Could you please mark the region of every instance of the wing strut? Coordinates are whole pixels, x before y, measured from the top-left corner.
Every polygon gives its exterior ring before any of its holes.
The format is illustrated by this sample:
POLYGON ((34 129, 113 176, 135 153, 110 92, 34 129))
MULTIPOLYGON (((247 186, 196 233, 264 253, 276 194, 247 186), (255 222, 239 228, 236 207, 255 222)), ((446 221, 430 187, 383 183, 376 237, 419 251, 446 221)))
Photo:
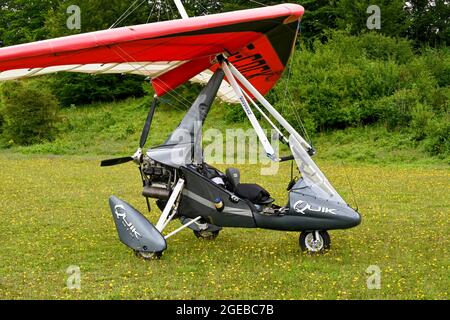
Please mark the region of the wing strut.
POLYGON ((289 123, 264 97, 231 63, 229 63, 227 67, 231 72, 232 74, 265 108, 286 130, 289 134, 293 136, 311 156, 315 154, 315 150, 289 123))
POLYGON ((188 19, 189 17, 187 13, 181 0, 174 0, 175 4, 176 5, 179 12, 183 19, 188 19))
POLYGON ((288 140, 280 130, 273 122, 258 105, 249 95, 246 91, 243 91, 243 92, 246 97, 252 104, 260 113, 266 120, 277 132, 280 138, 282 138, 285 143, 289 145, 289 141, 288 140))
POLYGON ((229 67, 229 61, 222 61, 222 68, 226 75, 228 80, 239 100, 245 112, 256 132, 265 150, 268 157, 276 161, 276 156, 275 151, 268 139, 256 117, 251 108, 242 90, 229 67))

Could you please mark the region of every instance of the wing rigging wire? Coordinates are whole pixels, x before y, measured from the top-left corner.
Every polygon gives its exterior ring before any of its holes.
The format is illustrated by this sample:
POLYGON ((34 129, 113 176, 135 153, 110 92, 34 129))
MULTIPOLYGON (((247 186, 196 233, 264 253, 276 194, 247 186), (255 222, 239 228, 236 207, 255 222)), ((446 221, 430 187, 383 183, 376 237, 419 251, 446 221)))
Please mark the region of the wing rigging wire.
POLYGON ((164 10, 166 14, 168 20, 173 20, 173 16, 171 19, 169 8, 168 10, 167 6, 170 7, 170 4, 167 4, 165 0, 164 2, 165 4, 164 6, 164 10))
MULTIPOLYGON (((185 107, 187 108, 190 107, 191 102, 186 99, 179 94, 173 91, 167 93, 179 103, 185 107), (179 99, 175 96, 177 95, 181 97, 185 100, 185 102, 180 99, 179 99)), ((116 53, 125 61, 127 60, 126 57, 130 58, 132 60, 137 63, 139 62, 136 60, 124 50, 119 46, 115 46, 117 47, 113 47, 113 51, 116 48, 120 50, 125 56, 123 55, 119 52, 115 50, 116 53)), ((151 72, 146 68, 148 67, 144 66, 140 68, 135 67, 133 64, 129 64, 136 70, 135 71, 143 70, 142 69, 146 71, 150 74, 151 72)))
POLYGON ((198 5, 203 9, 203 15, 205 16, 209 14, 209 12, 208 8, 203 5, 201 1, 197 1, 199 2, 195 4, 198 5))
POLYGON ((265 7, 269 6, 258 1, 252 0, 250 0, 250 2, 257 4, 264 7, 265 7))
POLYGON ((119 18, 111 25, 109 29, 113 29, 121 20, 128 12, 139 0, 135 0, 119 18))
POLYGON ((158 4, 157 5, 158 10, 157 21, 159 22, 161 19, 161 7, 162 9, 161 1, 157 1, 158 4))
MULTIPOLYGON (((172 91, 167 93, 168 94, 174 98, 184 106, 190 107, 189 106, 193 103, 180 94, 176 93, 175 91, 172 91), (175 95, 179 95, 180 99, 176 99, 175 95), (182 98, 185 102, 181 101, 182 98), (171 95, 171 92, 175 93, 171 95)), ((116 48, 120 50, 124 55, 121 54, 115 50, 116 53, 125 61, 126 61, 125 57, 129 58, 133 61, 137 63, 139 62, 135 59, 123 49, 119 45, 111 48, 115 49, 116 48)), ((151 73, 144 64, 140 69, 142 69, 150 74, 152 74, 151 73)), ((134 71, 139 71, 139 68, 136 67, 131 64, 130 65, 136 70, 134 71)), ((168 87, 170 86, 167 83, 160 79, 161 82, 168 87)))
POLYGON ((155 8, 156 2, 154 2, 151 10, 146 22, 147 24, 149 23, 151 18, 153 14, 153 12, 155 8))
POLYGON ((176 16, 173 9, 171 4, 169 2, 168 6, 170 10, 172 18, 172 20, 174 20, 176 16))
MULTIPOLYGON (((285 104, 293 113, 298 125, 300 126, 306 139, 307 139, 312 147, 312 141, 300 116, 297 109, 294 106, 294 102, 291 91, 289 86, 292 75, 293 64, 295 59, 296 51, 296 44, 294 44, 293 52, 289 64, 288 68, 288 72, 285 90, 284 100, 283 105, 283 110, 285 104)), ((299 20, 297 28, 297 34, 296 39, 300 33, 301 23, 299 20)))
MULTIPOLYGON (((130 6, 118 19, 109 29, 112 29, 116 27, 123 22, 138 9, 146 2, 148 3, 150 1, 146 0, 142 0, 140 3, 139 0, 135 0, 130 6)), ((153 2, 153 6, 147 19, 148 24, 153 14, 153 12, 156 6, 158 9, 158 13, 157 17, 159 22, 161 19, 162 10, 166 13, 168 20, 171 20, 170 14, 170 10, 172 12, 172 16, 174 15, 172 7, 168 3, 167 6, 171 9, 163 8, 166 6, 162 4, 166 2, 165 1, 159 0, 154 0, 153 2)))
POLYGON ((137 5, 135 7, 135 4, 140 0, 136 0, 122 15, 109 29, 113 29, 114 28, 124 21, 139 8, 143 5, 142 4, 146 2, 148 0, 141 0, 141 2, 137 5), (132 8, 133 8, 131 11, 129 10, 132 8), (128 12, 129 11, 131 12, 128 12))
POLYGON ((344 161, 342 161, 341 164, 344 170, 344 172, 346 176, 347 181, 350 187, 350 189, 352 193, 353 200, 356 206, 356 211, 359 212, 359 207, 355 191, 354 190, 353 185, 349 176, 348 173, 347 169, 344 164, 344 161))
MULTIPOLYGON (((178 102, 185 107, 190 107, 191 102, 186 99, 182 95, 175 92, 174 93, 168 92, 168 94, 178 102), (179 99, 174 95, 178 95, 181 99, 179 99), (183 99, 184 101, 180 100, 183 99)), ((156 6, 158 9, 157 21, 159 22, 161 18, 162 5, 162 1, 156 0, 150 13, 148 20, 150 20, 152 14, 156 6)), ((135 59, 119 46, 114 47, 118 49, 125 55, 135 62, 137 63, 139 62, 135 59)), ((122 19, 119 19, 121 23, 147 0, 143 0, 143 1, 122 19)), ((123 57, 124 56, 115 50, 115 51, 124 61, 128 60, 123 57)), ((151 72, 144 66, 140 68, 146 71, 150 74, 151 72)), ((138 0, 137 0, 126 10, 128 11, 131 9, 138 0)), ((139 71, 139 69, 133 65, 129 64, 136 70, 134 71, 139 71)), ((169 14, 168 10, 165 10, 167 14, 169 14)), ((113 26, 118 24, 117 21, 113 26)), ((163 84, 167 84, 161 80, 163 84)), ((126 14, 124 13, 122 17, 126 14)))
MULTIPOLYGON (((124 21, 142 5, 146 0, 142 0, 135 8, 136 3, 140 0, 135 0, 134 2, 119 18, 110 28, 111 29, 115 27, 124 21)), ((161 12, 163 8, 163 1, 159 0, 155 0, 149 15, 147 19, 148 24, 153 14, 155 7, 158 11, 157 16, 157 21, 159 22, 161 18, 161 12)), ((167 93, 179 103, 186 108, 189 107, 191 102, 187 100, 184 96, 173 91, 167 93), (177 94, 180 98, 182 99, 177 98, 177 94)), ((136 71, 143 70, 148 72, 150 75, 150 72, 145 65, 142 67, 138 68, 132 64, 129 65, 136 71)), ((135 62, 139 62, 135 59, 119 46, 115 47, 120 50, 120 51, 135 62)), ((125 61, 127 60, 124 56, 115 50, 116 53, 125 61)), ((165 10, 169 21, 170 19, 169 10, 165 10)), ((171 11, 174 19, 173 9, 169 6, 171 11)), ((182 110, 176 106, 173 106, 175 109, 182 110)), ((162 79, 163 84, 167 85, 162 79)))

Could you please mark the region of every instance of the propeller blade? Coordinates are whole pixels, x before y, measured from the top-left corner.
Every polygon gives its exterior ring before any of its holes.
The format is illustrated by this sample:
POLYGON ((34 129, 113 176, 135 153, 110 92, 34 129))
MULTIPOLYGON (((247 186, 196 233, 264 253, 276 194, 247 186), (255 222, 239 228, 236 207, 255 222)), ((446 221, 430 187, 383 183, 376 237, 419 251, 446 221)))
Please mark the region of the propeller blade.
POLYGON ((157 105, 158 101, 158 97, 156 96, 155 96, 148 115, 140 140, 140 148, 142 149, 144 148, 148 138, 150 131, 151 126, 155 112, 157 105))
POLYGON ((125 157, 123 158, 119 158, 115 159, 105 160, 101 162, 101 167, 107 167, 119 165, 124 164, 135 160, 131 157, 125 157))
POLYGON ((151 126, 155 112, 158 101, 156 94, 151 106, 140 140, 140 148, 136 154, 132 157, 127 157, 115 159, 105 160, 101 162, 101 167, 107 167, 119 165, 134 161, 136 156, 136 160, 140 156, 143 149, 147 141, 150 131, 151 126))

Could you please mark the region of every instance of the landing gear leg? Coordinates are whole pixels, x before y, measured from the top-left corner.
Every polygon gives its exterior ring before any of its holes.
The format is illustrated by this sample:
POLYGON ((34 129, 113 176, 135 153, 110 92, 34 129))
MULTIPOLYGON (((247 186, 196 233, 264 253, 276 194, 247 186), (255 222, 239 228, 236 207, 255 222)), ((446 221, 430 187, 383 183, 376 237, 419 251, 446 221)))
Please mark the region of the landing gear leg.
POLYGON ((300 236, 299 243, 302 251, 310 253, 319 254, 323 253, 331 248, 331 240, 330 236, 327 231, 317 231, 313 232, 303 232, 300 236))

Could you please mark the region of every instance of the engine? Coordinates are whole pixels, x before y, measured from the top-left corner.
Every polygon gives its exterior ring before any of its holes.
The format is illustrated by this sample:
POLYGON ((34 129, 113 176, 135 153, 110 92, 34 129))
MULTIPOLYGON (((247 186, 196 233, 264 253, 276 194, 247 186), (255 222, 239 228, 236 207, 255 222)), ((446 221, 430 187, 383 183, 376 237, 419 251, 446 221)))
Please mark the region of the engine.
POLYGON ((162 200, 168 200, 175 184, 177 180, 177 173, 176 169, 171 168, 161 164, 149 158, 145 158, 143 164, 142 171, 144 182, 144 187, 143 196, 147 198, 152 198, 162 200))

